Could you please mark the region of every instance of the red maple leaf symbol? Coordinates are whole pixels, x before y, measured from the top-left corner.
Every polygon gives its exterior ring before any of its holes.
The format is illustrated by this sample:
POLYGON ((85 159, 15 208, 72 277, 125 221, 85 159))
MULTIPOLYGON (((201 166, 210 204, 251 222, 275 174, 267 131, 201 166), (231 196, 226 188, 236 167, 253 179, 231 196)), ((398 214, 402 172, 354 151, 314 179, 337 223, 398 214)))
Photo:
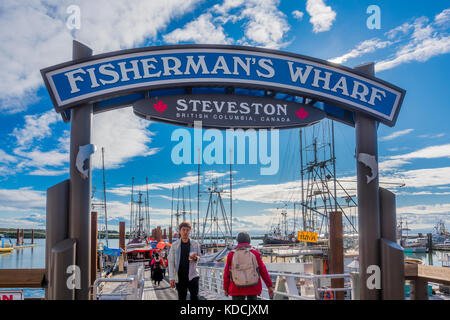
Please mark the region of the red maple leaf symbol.
POLYGON ((297 116, 302 120, 303 120, 308 116, 308 112, 306 111, 302 108, 300 108, 300 109, 296 111, 297 116))
POLYGON ((165 110, 167 109, 167 104, 164 104, 162 100, 159 100, 157 104, 153 104, 154 109, 160 113, 160 114, 165 110))

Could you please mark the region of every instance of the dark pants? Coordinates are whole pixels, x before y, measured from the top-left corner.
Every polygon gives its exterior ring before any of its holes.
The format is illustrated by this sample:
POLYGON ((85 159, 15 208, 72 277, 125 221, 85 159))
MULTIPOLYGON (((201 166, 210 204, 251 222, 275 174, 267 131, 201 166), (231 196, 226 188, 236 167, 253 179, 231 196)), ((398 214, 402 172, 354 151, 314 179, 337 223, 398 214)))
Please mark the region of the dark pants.
POLYGON ((247 296, 232 296, 232 300, 257 300, 257 295, 249 295, 247 296))
POLYGON ((184 301, 186 300, 187 292, 187 290, 189 290, 190 296, 190 300, 198 300, 199 284, 199 277, 195 277, 197 278, 194 278, 190 281, 180 282, 176 284, 176 288, 178 292, 178 299, 184 301))

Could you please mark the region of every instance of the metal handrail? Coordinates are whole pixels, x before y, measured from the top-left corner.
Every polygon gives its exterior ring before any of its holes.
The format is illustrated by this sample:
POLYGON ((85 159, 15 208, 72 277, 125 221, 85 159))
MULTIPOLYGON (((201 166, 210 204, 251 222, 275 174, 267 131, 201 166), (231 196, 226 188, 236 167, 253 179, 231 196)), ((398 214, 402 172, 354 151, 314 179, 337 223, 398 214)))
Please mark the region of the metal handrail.
MULTIPOLYGON (((104 296, 127 296, 135 294, 135 290, 127 291, 114 294, 115 293, 103 293, 99 294, 97 290, 100 283, 109 282, 118 282, 131 283, 135 281, 135 277, 132 277, 128 278, 100 278, 95 280, 93 285, 94 291, 94 300, 98 300, 99 297, 104 296)), ((141 292, 143 289, 145 281, 141 279, 140 284, 141 282, 141 292)))
MULTIPOLYGON (((301 279, 311 280, 314 288, 314 294, 315 298, 312 298, 280 291, 275 290, 274 294, 281 296, 284 296, 301 300, 310 300, 319 299, 319 292, 332 291, 351 291, 352 287, 338 288, 329 288, 327 287, 323 288, 318 286, 318 280, 322 278, 329 279, 342 278, 346 279, 351 277, 350 273, 338 274, 322 274, 318 275, 312 274, 290 273, 282 272, 274 272, 268 271, 270 277, 293 277, 301 279)), ((212 290, 220 296, 225 298, 222 286, 223 288, 223 268, 204 266, 197 266, 197 268, 217 272, 219 271, 220 277, 217 277, 215 273, 213 277, 211 272, 200 272, 200 287, 208 292, 210 285, 212 290)), ((264 292, 268 292, 266 288, 263 288, 264 292)), ((264 300, 268 299, 264 297, 260 298, 264 300)))

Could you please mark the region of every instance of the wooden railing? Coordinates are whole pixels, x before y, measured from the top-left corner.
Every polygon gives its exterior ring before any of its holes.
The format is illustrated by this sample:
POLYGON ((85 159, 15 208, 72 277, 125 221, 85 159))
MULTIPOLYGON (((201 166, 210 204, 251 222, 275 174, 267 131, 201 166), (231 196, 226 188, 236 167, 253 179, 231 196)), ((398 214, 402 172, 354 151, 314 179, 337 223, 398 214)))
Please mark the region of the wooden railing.
POLYGON ((45 273, 45 269, 0 269, 0 288, 42 288, 46 286, 45 273))
POLYGON ((419 264, 405 264, 405 280, 411 280, 411 299, 416 300, 428 300, 428 282, 438 283, 445 285, 450 285, 450 268, 435 266, 431 266, 419 264))

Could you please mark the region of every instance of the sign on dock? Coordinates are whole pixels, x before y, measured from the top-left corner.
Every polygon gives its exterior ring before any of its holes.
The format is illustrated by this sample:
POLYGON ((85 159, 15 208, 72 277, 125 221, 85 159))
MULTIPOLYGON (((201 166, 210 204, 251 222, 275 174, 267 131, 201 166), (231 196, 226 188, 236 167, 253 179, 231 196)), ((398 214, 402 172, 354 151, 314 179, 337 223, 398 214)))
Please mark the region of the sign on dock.
POLYGON ((298 234, 298 241, 309 242, 317 242, 318 234, 318 233, 313 232, 309 232, 299 231, 298 234))
POLYGON ((24 300, 24 295, 23 290, 0 290, 0 300, 24 300))

